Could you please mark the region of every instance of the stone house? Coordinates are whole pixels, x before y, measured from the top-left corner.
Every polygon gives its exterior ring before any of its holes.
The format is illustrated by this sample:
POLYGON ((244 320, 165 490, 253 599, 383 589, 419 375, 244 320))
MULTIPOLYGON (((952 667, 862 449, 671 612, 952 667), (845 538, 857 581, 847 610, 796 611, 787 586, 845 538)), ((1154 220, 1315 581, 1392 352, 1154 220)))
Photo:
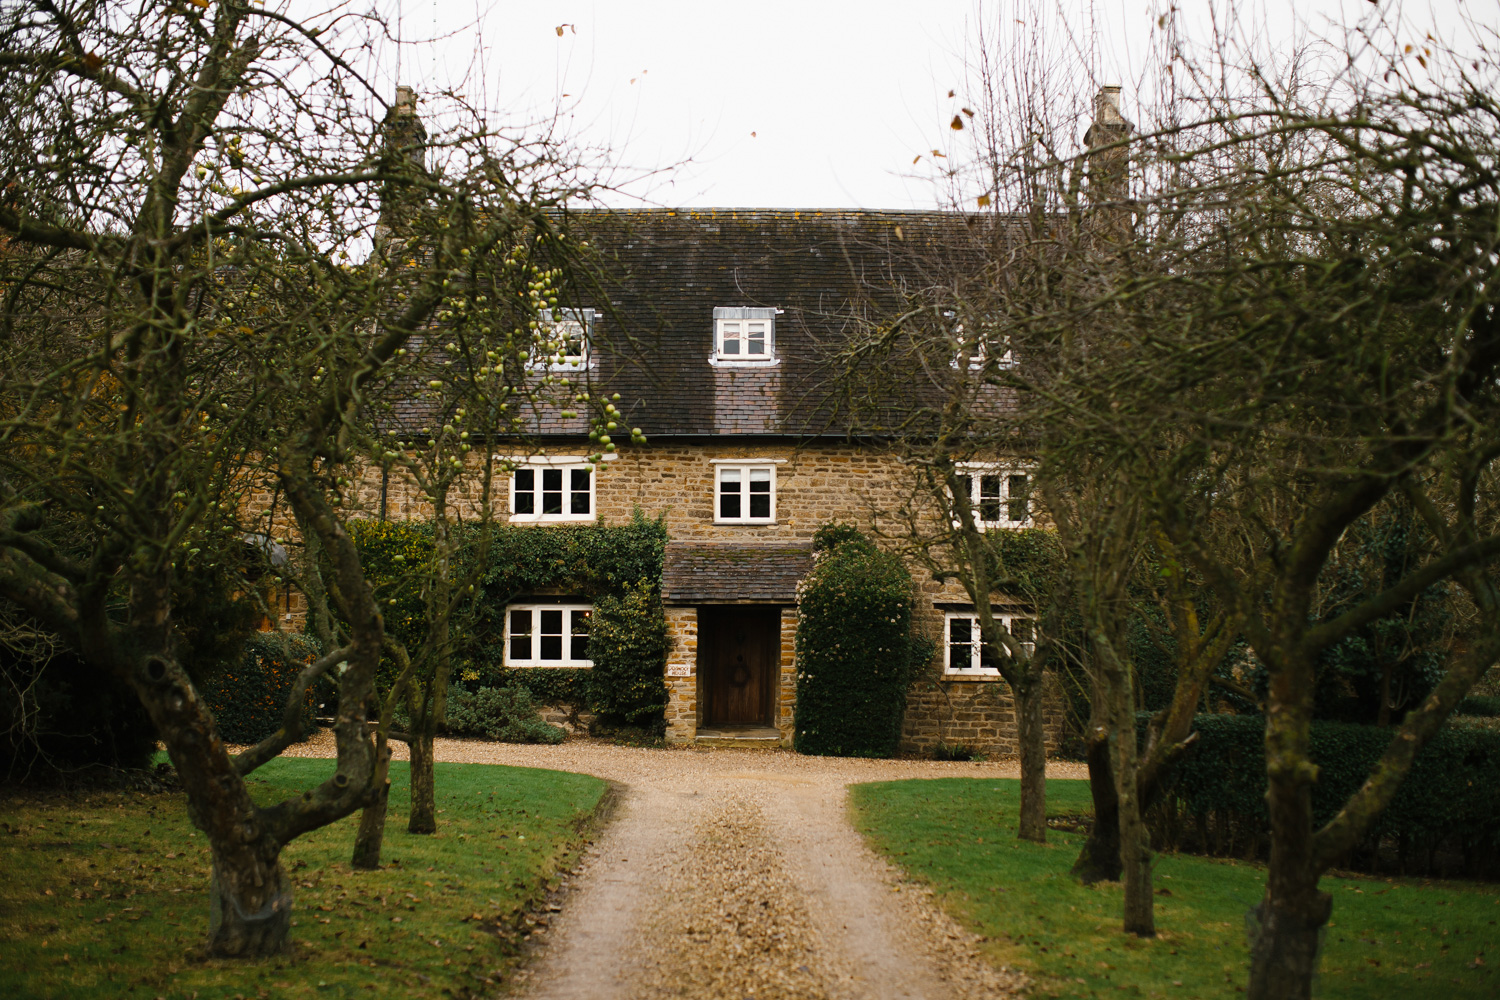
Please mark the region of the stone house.
MULTIPOLYGON (((636 511, 664 517, 669 533, 661 587, 668 631, 666 739, 678 743, 791 744, 795 714, 797 585, 811 567, 813 532, 833 520, 868 527, 875 512, 894 509, 912 495, 913 478, 889 440, 859 430, 838 409, 833 362, 853 326, 882 315, 987 237, 974 231, 994 219, 929 211, 657 210, 571 212, 570 220, 601 263, 602 283, 543 316, 568 346, 537 365, 618 400, 621 428, 640 427, 649 443, 624 447, 594 466, 587 414, 530 412, 522 435, 495 450, 516 468, 493 499, 497 520, 536 528, 592 522, 623 523, 636 511)), ((1017 752, 1015 718, 1008 685, 981 657, 973 606, 961 587, 915 573, 918 594, 913 626, 935 642, 937 654, 910 690, 902 749, 922 753, 945 741, 1000 755, 1017 752)), ((585 670, 590 602, 579 594, 522 594, 506 609, 506 666, 585 670)), ((1033 526, 1025 457, 999 455, 971 470, 970 494, 988 531, 1033 526)), ((410 486, 386 481, 372 468, 359 490, 363 508, 391 520, 432 516, 410 486)), ((406 140, 423 134, 411 92, 402 88, 392 119, 406 140)), ((996 595, 1003 622, 1019 635, 1026 629, 1031 610, 996 595)), ((1046 706, 1049 747, 1055 748, 1063 727, 1062 697, 1053 695, 1046 706)), ((1101 93, 1101 107, 1118 115, 1116 95, 1101 93)))
MULTIPOLYGON (((678 743, 790 744, 795 710, 797 584, 811 566, 814 530, 835 519, 867 526, 874 511, 891 508, 911 492, 911 476, 885 441, 853 432, 831 409, 828 356, 863 310, 881 308, 906 276, 895 263, 964 243, 950 237, 973 220, 939 212, 647 210, 582 214, 574 220, 605 264, 608 301, 583 295, 548 319, 567 326, 570 353, 547 363, 571 372, 595 391, 618 395, 622 426, 642 428, 649 443, 627 446, 592 467, 587 417, 533 412, 508 483, 496 496, 498 520, 545 530, 552 525, 626 521, 635 510, 665 519, 669 533, 661 591, 669 629, 667 739, 678 743)), ((919 752, 943 740, 1001 754, 1015 752, 1015 727, 1008 689, 971 640, 973 608, 957 586, 920 578, 915 626, 938 643, 939 654, 911 691, 903 746, 919 752)), ((523 594, 507 609, 506 665, 584 670, 589 603, 575 594, 523 594)), ((1001 460, 974 471, 973 489, 997 529, 1031 525, 1024 463, 1001 460)), ((385 517, 424 516, 408 490, 381 497, 385 517)), ((1052 712, 1052 732, 1061 725, 1060 706, 1052 712)))

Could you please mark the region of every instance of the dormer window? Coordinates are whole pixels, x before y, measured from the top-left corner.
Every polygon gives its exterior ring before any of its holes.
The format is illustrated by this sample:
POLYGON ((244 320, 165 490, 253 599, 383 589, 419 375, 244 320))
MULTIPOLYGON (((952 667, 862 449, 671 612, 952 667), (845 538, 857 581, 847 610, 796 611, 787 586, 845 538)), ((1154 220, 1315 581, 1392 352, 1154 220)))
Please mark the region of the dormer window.
POLYGON ((714 312, 714 348, 709 360, 711 364, 719 366, 771 366, 777 363, 775 339, 775 320, 778 310, 770 308, 730 307, 715 307, 714 312))
POLYGON ((537 332, 541 335, 541 342, 537 344, 527 367, 534 370, 563 371, 582 369, 591 366, 590 341, 596 312, 592 309, 544 309, 539 312, 537 332))

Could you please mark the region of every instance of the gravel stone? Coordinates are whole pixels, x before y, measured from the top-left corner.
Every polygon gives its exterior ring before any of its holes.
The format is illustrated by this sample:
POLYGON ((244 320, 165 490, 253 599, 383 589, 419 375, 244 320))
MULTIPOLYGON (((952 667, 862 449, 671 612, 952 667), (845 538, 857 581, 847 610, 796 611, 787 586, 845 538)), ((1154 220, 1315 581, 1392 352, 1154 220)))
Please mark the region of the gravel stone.
MULTIPOLYGON (((992 967, 978 954, 977 941, 934 904, 929 890, 908 880, 868 849, 847 818, 847 785, 858 782, 943 777, 1018 777, 1016 761, 948 762, 807 757, 789 751, 706 748, 642 749, 574 737, 559 746, 501 744, 478 740, 437 739, 434 752, 438 761, 489 763, 582 772, 612 780, 621 797, 613 818, 573 873, 546 935, 534 935, 534 958, 506 988, 527 1000, 970 1000, 1022 996, 1027 982, 1018 971, 992 967)), ((332 756, 333 740, 326 732, 288 750, 294 756, 332 756)), ((1049 778, 1085 778, 1083 764, 1049 763, 1049 778)), ((405 746, 394 744, 396 759, 405 759, 405 746)))

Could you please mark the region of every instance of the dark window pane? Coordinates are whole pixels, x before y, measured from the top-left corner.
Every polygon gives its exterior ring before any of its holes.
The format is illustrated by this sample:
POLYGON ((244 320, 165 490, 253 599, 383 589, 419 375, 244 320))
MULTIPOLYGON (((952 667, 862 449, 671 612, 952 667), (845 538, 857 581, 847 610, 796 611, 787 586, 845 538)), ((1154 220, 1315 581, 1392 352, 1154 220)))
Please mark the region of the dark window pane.
POLYGON ((979 519, 986 522, 998 521, 1000 517, 1000 476, 985 475, 980 477, 980 492, 979 519))
POLYGON ((575 610, 570 612, 572 629, 571 644, 571 660, 588 660, 588 636, 590 612, 586 611, 575 610))
POLYGON ((1028 477, 1024 475, 1010 475, 1008 479, 1008 489, 1007 514, 1010 521, 1023 521, 1027 519, 1029 506, 1028 498, 1029 490, 1028 477))
POLYGON ((749 516, 753 518, 764 518, 769 519, 771 515, 771 475, 770 470, 760 469, 752 469, 749 474, 749 487, 750 491, 749 506, 749 516))
POLYGON ((563 660, 563 611, 559 609, 543 609, 538 612, 539 622, 539 641, 540 653, 538 658, 544 660, 563 660))
POLYGON ((571 500, 570 512, 574 514, 581 514, 586 515, 590 513, 590 498, 589 493, 591 473, 585 469, 575 469, 570 471, 571 500))
POLYGON ((738 323, 726 323, 723 328, 723 353, 727 355, 738 355, 740 351, 740 328, 738 323))
POLYGON ((959 617, 949 619, 949 669, 968 669, 972 668, 973 638, 972 619, 959 617))
POLYGON ((512 660, 531 660, 531 630, 532 614, 530 610, 515 610, 510 613, 510 629, 511 633, 509 655, 512 660))
POLYGON ((516 469, 515 474, 515 506, 514 513, 521 514, 535 514, 535 471, 530 469, 516 469))
POLYGON ((562 495, 563 469, 544 469, 542 477, 543 481, 543 495, 542 514, 562 514, 562 495))
POLYGON ((738 518, 742 516, 741 480, 741 473, 738 469, 722 470, 720 476, 720 508, 719 517, 724 518, 738 518))

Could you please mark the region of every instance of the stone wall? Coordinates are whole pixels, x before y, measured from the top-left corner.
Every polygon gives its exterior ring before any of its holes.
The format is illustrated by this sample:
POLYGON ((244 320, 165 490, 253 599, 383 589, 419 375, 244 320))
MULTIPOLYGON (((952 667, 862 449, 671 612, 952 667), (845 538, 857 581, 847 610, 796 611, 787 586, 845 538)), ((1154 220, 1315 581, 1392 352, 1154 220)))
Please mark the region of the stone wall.
MULTIPOLYGON (((747 442, 717 438, 630 446, 601 465, 596 481, 596 515, 606 523, 623 524, 637 508, 649 517, 663 516, 673 540, 778 543, 808 542, 819 527, 833 520, 849 521, 868 531, 877 511, 893 512, 911 501, 911 481, 897 455, 848 443, 817 441, 800 446, 778 441, 747 442), (777 521, 772 524, 715 524, 714 519, 715 460, 775 462, 777 521)), ((1015 717, 1006 685, 997 679, 945 679, 940 676, 943 604, 962 604, 967 597, 956 583, 934 581, 913 564, 918 595, 913 628, 939 643, 938 658, 911 692, 902 745, 907 752, 928 753, 938 742, 963 743, 988 754, 1015 754, 1015 717)), ((669 652, 667 739, 678 742, 692 741, 699 727, 696 608, 668 607, 669 652), (670 676, 672 666, 685 676, 670 676)), ((349 505, 365 516, 399 520, 431 518, 432 508, 409 478, 371 467, 358 480, 349 505)), ((778 727, 789 744, 794 728, 796 611, 789 607, 782 612, 778 727)), ((482 498, 477 471, 483 458, 475 451, 468 459, 476 473, 454 490, 451 503, 465 518, 476 515, 482 498)), ((586 455, 590 442, 583 438, 551 443, 530 453, 555 457, 586 455)), ((508 480, 496 475, 490 505, 500 523, 508 523, 508 480)), ((1052 697, 1047 712, 1050 748, 1062 730, 1061 699, 1052 697)), ((298 594, 280 608, 288 628, 299 622, 303 608, 298 594)), ((253 510, 268 509, 275 494, 268 483, 247 505, 253 510)), ((282 502, 275 533, 294 536, 282 502)))
MULTIPOLYGON (((971 678, 945 678, 934 670, 915 682, 909 692, 900 748, 905 753, 929 755, 938 744, 959 745, 990 756, 1013 757, 1019 754, 1013 696, 1004 680, 971 678)), ((1056 752, 1065 726, 1064 709, 1060 688, 1048 674, 1044 705, 1048 755, 1056 752)))

